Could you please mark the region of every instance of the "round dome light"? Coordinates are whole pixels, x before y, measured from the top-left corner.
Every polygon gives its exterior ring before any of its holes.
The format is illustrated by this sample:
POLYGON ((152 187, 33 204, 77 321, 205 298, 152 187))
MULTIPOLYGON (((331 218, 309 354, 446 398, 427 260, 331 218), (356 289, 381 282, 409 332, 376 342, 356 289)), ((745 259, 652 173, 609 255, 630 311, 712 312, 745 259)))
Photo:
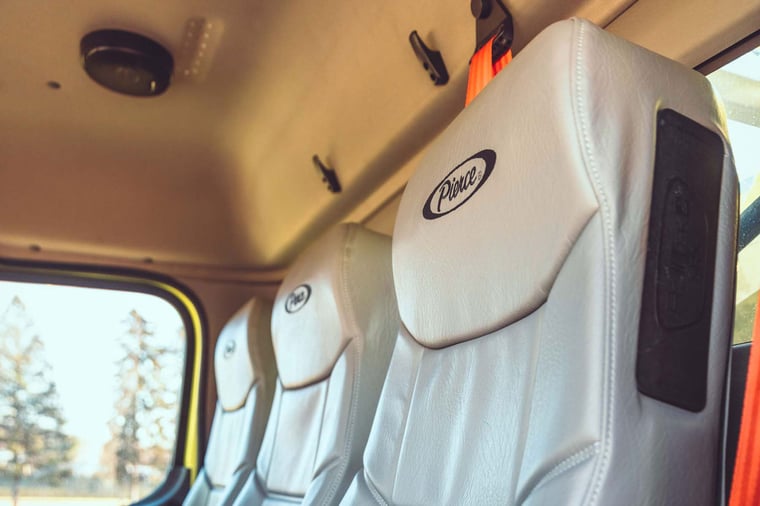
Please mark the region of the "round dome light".
POLYGON ((172 55, 160 44, 142 35, 122 30, 108 29, 90 32, 81 39, 80 47, 83 67, 91 78, 108 89, 128 95, 145 97, 156 96, 164 92, 169 86, 174 65, 172 55))

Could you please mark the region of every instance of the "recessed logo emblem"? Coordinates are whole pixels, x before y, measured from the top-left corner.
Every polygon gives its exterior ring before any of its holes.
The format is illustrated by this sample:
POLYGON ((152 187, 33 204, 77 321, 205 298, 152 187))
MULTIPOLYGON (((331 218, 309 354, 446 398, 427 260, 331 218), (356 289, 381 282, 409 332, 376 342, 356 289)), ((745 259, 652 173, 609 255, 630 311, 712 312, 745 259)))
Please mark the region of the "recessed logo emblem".
POLYGON ((298 311, 308 302, 311 292, 310 285, 304 284, 295 288, 287 297, 285 301, 285 310, 289 313, 294 313, 298 311))
POLYGON ((706 246, 708 239, 707 218, 700 203, 685 181, 676 176, 669 182, 664 199, 663 211, 661 217, 661 236, 658 255, 658 267, 656 278, 657 321, 666 330, 688 327, 703 318, 707 287, 706 246))
POLYGON ((223 354, 224 358, 228 358, 231 357, 235 350, 236 344, 234 340, 228 340, 225 344, 223 354))
POLYGON ((470 199, 484 184, 493 170, 496 159, 496 154, 493 150, 487 149, 477 153, 458 165, 451 171, 446 176, 436 187, 425 202, 422 215, 425 219, 432 220, 443 216, 457 209, 470 199))

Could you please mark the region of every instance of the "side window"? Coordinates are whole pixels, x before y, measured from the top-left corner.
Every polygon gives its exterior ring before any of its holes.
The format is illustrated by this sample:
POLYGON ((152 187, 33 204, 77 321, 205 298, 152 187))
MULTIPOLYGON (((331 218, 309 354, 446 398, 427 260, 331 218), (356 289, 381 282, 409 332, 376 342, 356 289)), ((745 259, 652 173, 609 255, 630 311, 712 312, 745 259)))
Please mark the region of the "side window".
POLYGON ((175 307, 161 297, 144 293, 59 285, 0 281, 0 505, 126 504, 147 496, 163 482, 174 461, 187 350, 184 322, 175 307))
POLYGON ((733 340, 734 344, 750 342, 760 286, 760 240, 755 238, 760 230, 760 127, 760 46, 710 74, 708 78, 724 102, 728 119, 728 126, 740 187, 740 252, 738 257, 735 326, 733 340))

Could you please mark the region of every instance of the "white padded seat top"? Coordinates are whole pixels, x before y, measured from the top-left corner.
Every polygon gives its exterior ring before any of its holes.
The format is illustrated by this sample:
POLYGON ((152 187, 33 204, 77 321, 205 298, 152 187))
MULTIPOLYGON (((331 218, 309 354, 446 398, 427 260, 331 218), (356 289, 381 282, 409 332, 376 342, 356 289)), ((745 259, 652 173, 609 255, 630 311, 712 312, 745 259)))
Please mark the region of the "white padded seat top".
POLYGON ((384 339, 386 330, 397 324, 397 319, 386 317, 396 312, 390 266, 390 237, 375 233, 355 224, 337 226, 313 245, 293 264, 278 291, 272 317, 272 333, 279 380, 285 388, 295 388, 314 383, 329 376, 336 362, 352 339, 365 340, 367 331, 372 331, 372 339, 384 339))
POLYGON ((707 80, 698 73, 616 37, 583 20, 573 19, 553 24, 534 39, 450 125, 430 149, 404 191, 393 235, 393 272, 402 323, 364 457, 364 470, 357 474, 342 504, 713 505, 717 497, 721 417, 732 316, 737 200, 737 184, 722 111, 707 80))
POLYGON ((271 395, 274 377, 276 373, 270 329, 272 306, 270 301, 254 298, 240 308, 225 326, 220 334, 215 350, 214 361, 218 400, 224 412, 234 411, 242 407, 246 401, 253 385, 263 380, 271 395))
POLYGON ((361 464, 361 459, 398 329, 398 317, 392 280, 390 237, 375 233, 355 224, 343 224, 333 229, 304 252, 291 267, 277 294, 272 315, 272 336, 279 377, 272 409, 255 472, 241 493, 236 504, 334 504, 339 501, 361 464))
POLYGON ((238 310, 224 327, 217 341, 214 358, 218 402, 212 424, 203 467, 184 502, 186 506, 213 506, 232 503, 253 470, 263 436, 275 388, 276 373, 270 332, 271 302, 255 297, 238 310))

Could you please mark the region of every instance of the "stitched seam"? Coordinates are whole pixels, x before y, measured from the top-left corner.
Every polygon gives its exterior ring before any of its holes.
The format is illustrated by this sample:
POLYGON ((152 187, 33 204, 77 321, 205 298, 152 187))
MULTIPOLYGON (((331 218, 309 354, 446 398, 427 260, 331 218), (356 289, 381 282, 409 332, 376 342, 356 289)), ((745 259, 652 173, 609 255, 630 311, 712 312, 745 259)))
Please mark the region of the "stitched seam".
MULTIPOLYGON (((265 495, 269 493, 268 484, 269 480, 269 476, 276 451, 276 447, 278 439, 277 435, 279 431, 279 426, 282 402, 282 385, 278 376, 277 381, 280 384, 281 390, 280 398, 278 403, 274 429, 272 440, 271 452, 269 462, 266 469, 266 476, 264 477, 262 489, 265 491, 265 495)), ((276 394, 276 387, 275 389, 275 396, 276 394)))
POLYGON ((239 465, 233 474, 232 479, 225 486, 220 489, 224 492, 222 497, 223 499, 219 504, 219 506, 226 505, 230 505, 241 492, 252 473, 256 473, 253 465, 239 465), (237 479, 233 479, 237 476, 237 479))
POLYGON ((531 489, 524 492, 521 499, 516 504, 523 504, 526 499, 535 491, 557 477, 585 462, 598 453, 599 449, 599 442, 595 442, 590 445, 572 454, 554 466, 542 477, 541 477, 531 489))
MULTIPOLYGON (((341 462, 326 495, 321 504, 328 505, 335 494, 345 472, 350 458, 350 447, 353 440, 356 414, 356 406, 358 402, 361 369, 362 363, 358 345, 354 352, 356 366, 352 374, 352 390, 348 424, 341 462)), ((350 226, 346 229, 345 244, 342 255, 340 268, 341 276, 341 289, 344 303, 347 307, 347 312, 353 328, 357 333, 347 341, 349 343, 360 334, 354 311, 353 300, 350 296, 350 287, 348 281, 348 266, 352 251, 353 243, 357 228, 350 226)), ((362 342, 361 350, 365 350, 362 342)))
POLYGON ((608 368, 607 381, 603 381, 602 388, 607 405, 604 407, 602 415, 603 433, 601 458, 590 483, 591 491, 587 504, 593 505, 599 497, 603 476, 606 472, 609 460, 614 398, 615 359, 614 348, 609 341, 614 341, 616 333, 616 269, 614 253, 614 238, 609 210, 609 202, 603 187, 591 146, 591 142, 586 117, 584 113, 582 89, 583 75, 582 68, 585 30, 585 25, 576 19, 575 23, 579 25, 576 49, 574 98, 576 112, 575 116, 576 126, 581 134, 585 166, 598 196, 603 227, 602 231, 607 279, 606 284, 610 296, 604 298, 609 301, 606 325, 610 330, 604 334, 611 337, 605 341, 605 362, 603 371, 608 368))
POLYGON ((537 314, 538 321, 535 335, 536 337, 531 350, 530 375, 531 373, 530 384, 527 388, 525 397, 527 406, 524 406, 520 422, 519 439, 519 458, 516 463, 519 462, 515 467, 517 474, 514 484, 514 493, 516 494, 518 490, 518 486, 528 440, 531 416, 534 404, 533 397, 537 380, 537 371, 541 345, 545 316, 545 311, 539 315, 537 314))
MULTIPOLYGON (((394 471, 394 476, 391 494, 391 500, 395 495, 400 465, 401 454, 403 450, 409 425, 409 417, 414 397, 420 377, 422 358, 421 356, 417 363, 417 370, 415 374, 415 379, 411 390, 411 394, 407 408, 405 411, 404 428, 399 446, 398 454, 396 460, 396 465, 394 471)), ((421 350, 422 356, 428 350, 422 346, 421 350)))
POLYGON ((258 489, 258 491, 265 500, 269 498, 274 498, 288 501, 296 504, 300 504, 302 499, 301 497, 293 496, 289 496, 285 494, 276 492, 269 492, 261 481, 260 477, 254 468, 254 470, 252 474, 255 482, 255 485, 258 489))
POLYGON ((313 462, 312 465, 312 475, 317 466, 317 459, 319 455, 320 449, 320 445, 322 442, 322 433, 324 426, 324 422, 327 409, 326 408, 327 402, 329 397, 330 387, 330 378, 328 378, 326 382, 326 386, 323 400, 322 405, 322 411, 320 419, 320 424, 318 434, 319 440, 318 440, 313 462))
POLYGON ((208 474, 205 470, 206 469, 202 469, 202 473, 206 484, 209 488, 211 490, 215 489, 216 488, 223 488, 224 486, 217 487, 211 480, 208 474))
POLYGON ((372 495, 376 502, 382 506, 388 506, 388 504, 377 489, 375 485, 369 478, 365 471, 364 476, 365 482, 369 491, 372 495))
POLYGON ((251 305, 246 326, 248 334, 246 344, 249 350, 249 354, 254 376, 254 381, 258 381, 258 376, 266 369, 262 363, 262 358, 259 352, 259 338, 262 334, 258 332, 256 326, 261 327, 265 318, 261 318, 261 314, 263 310, 262 305, 258 299, 253 299, 250 303, 251 305), (250 336, 256 336, 256 339, 251 339, 250 336))
POLYGON ((359 347, 354 349, 355 360, 358 365, 353 373, 351 404, 349 410, 349 417, 348 426, 346 432, 347 436, 344 445, 343 454, 343 458, 335 475, 333 482, 323 500, 321 504, 326 505, 330 504, 346 471, 350 457, 350 447, 354 436, 356 413, 356 405, 358 404, 361 369, 361 364, 359 354, 359 347))
POLYGON ((350 285, 348 281, 348 265, 353 253, 354 241, 357 231, 355 227, 351 226, 346 229, 345 245, 342 253, 340 270, 341 274, 341 289, 343 297, 343 303, 348 309, 347 313, 354 335, 351 340, 360 334, 360 329, 356 317, 354 305, 354 299, 351 295, 350 285))
POLYGON ((299 384, 295 386, 288 387, 281 385, 283 391, 289 391, 298 390, 314 386, 325 381, 329 379, 335 367, 335 366, 351 343, 355 338, 355 336, 351 336, 353 337, 348 338, 346 342, 343 346, 338 352, 335 359, 332 364, 328 373, 322 376, 315 380, 303 384, 299 384))
POLYGON ((251 393, 256 385, 259 383, 259 379, 255 379, 253 383, 250 386, 243 400, 240 404, 233 408, 227 409, 219 403, 222 409, 222 414, 227 413, 233 413, 238 411, 244 408, 247 404, 249 400, 251 393))

